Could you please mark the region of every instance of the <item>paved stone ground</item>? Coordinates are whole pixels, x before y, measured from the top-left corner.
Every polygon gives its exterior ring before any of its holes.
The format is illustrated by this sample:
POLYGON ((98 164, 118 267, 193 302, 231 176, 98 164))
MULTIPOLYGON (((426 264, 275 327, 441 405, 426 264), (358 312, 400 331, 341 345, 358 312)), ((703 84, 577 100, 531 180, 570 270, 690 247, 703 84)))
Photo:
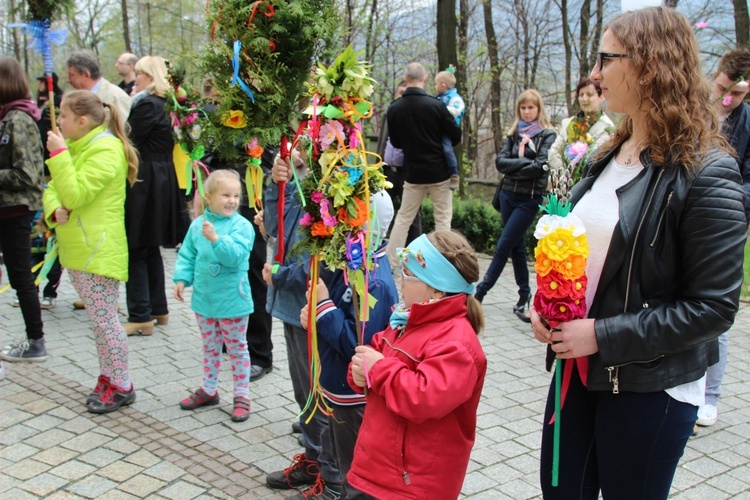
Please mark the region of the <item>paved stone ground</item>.
MULTIPOLYGON (((75 294, 64 276, 56 309, 43 312, 49 360, 41 364, 6 364, 6 380, 0 382, 0 498, 12 500, 30 498, 148 498, 184 500, 195 498, 281 498, 290 494, 265 487, 264 474, 285 467, 299 448, 290 426, 297 412, 292 396, 281 324, 274 320, 274 371, 250 387, 254 413, 246 423, 231 423, 231 379, 222 377, 222 405, 191 412, 181 411, 177 402, 199 385, 201 352, 199 335, 189 306, 171 301, 170 325, 156 328, 153 337, 130 337, 130 371, 137 391, 137 400, 133 406, 109 415, 96 416, 86 412, 84 402, 99 373, 91 326, 85 312, 71 310, 75 294)), ((542 410, 550 378, 544 370, 544 348, 531 337, 529 328, 510 313, 516 295, 510 268, 484 302, 487 327, 481 338, 490 364, 479 412, 477 437, 461 498, 484 499, 541 497, 537 477, 542 410)), ((684 499, 750 498, 750 367, 750 310, 744 303, 730 336, 729 360, 720 407, 720 421, 691 439, 674 481, 671 498, 684 499)), ((0 295, 0 340, 2 346, 24 334, 20 311, 10 306, 13 292, 0 295)), ((168 272, 173 268, 175 250, 163 250, 168 272)), ((124 310, 124 286, 120 303, 124 310)))

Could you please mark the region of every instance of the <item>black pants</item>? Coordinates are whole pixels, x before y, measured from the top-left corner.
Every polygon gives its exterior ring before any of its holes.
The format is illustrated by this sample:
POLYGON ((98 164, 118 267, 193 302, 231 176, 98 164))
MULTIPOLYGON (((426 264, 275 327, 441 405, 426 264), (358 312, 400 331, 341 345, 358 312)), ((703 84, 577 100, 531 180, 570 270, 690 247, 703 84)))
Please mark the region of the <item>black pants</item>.
POLYGON ((336 464, 343 481, 342 488, 346 492, 346 498, 359 492, 348 484, 346 477, 351 467, 356 442, 363 418, 365 408, 364 404, 351 406, 343 406, 331 403, 333 414, 329 418, 329 435, 331 442, 331 446, 334 452, 336 464))
MULTIPOLYGON (((59 261, 59 257, 55 257, 54 262, 47 275, 47 283, 43 290, 43 298, 57 298, 57 289, 60 283, 62 275, 62 268, 59 261)), ((45 260, 46 254, 40 253, 36 254, 32 254, 31 263, 32 267, 45 260)), ((34 274, 36 278, 41 271, 41 267, 34 274)))
MULTIPOLYGON (((394 215, 400 208, 403 194, 404 176, 404 167, 385 167, 384 172, 388 181, 392 183, 393 187, 387 191, 392 200, 394 208, 394 215)), ((421 209, 417 213, 409 228, 407 235, 406 244, 407 245, 422 234, 422 228, 421 209)), ((391 228, 393 223, 392 221, 391 228)))
POLYGON ((163 262, 159 247, 151 247, 147 248, 129 248, 129 278, 126 284, 126 299, 129 315, 128 322, 141 323, 151 321, 153 315, 163 315, 168 314, 168 309, 165 288, 165 278, 163 262))
POLYGON ((251 251, 248 275, 254 307, 254 312, 249 316, 246 334, 248 349, 252 365, 268 368, 272 366, 273 356, 272 357, 273 345, 271 336, 272 332, 272 316, 266 311, 267 293, 267 285, 262 276, 262 270, 267 258, 267 245, 261 234, 259 229, 253 222, 256 210, 243 205, 240 210, 240 214, 250 221, 255 232, 255 237, 253 247, 251 251))
POLYGON ((551 487, 554 425, 549 423, 554 410, 554 379, 551 385, 545 413, 542 438, 540 478, 544 499, 564 499, 597 500, 600 490, 604 499, 628 499, 662 500, 667 498, 678 463, 693 429, 697 416, 697 407, 673 399, 664 391, 649 393, 621 392, 615 395, 610 391, 588 391, 581 382, 575 369, 561 414, 559 486, 551 487))
POLYGON ((0 218, 0 248, 2 248, 9 281, 12 287, 16 291, 20 307, 26 327, 27 338, 35 340, 42 339, 44 335, 40 304, 37 289, 34 283, 35 278, 31 270, 31 224, 35 213, 29 212, 28 214, 16 217, 6 218, 0 218))

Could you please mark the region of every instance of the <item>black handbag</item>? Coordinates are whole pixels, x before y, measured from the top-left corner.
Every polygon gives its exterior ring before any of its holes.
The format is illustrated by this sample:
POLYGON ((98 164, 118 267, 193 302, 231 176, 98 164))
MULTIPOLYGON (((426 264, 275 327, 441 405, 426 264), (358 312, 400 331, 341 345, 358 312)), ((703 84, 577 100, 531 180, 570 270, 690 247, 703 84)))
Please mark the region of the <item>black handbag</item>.
POLYGON ((492 200, 492 205, 495 210, 501 213, 500 195, 502 188, 502 179, 499 183, 495 193, 492 200))

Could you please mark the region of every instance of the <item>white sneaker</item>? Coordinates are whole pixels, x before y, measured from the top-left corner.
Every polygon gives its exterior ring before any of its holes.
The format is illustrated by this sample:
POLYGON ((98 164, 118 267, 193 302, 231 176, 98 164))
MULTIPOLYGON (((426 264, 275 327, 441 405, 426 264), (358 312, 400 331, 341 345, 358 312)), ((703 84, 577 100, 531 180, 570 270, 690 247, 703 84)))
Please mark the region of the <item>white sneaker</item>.
POLYGON ((696 423, 699 427, 700 426, 706 427, 714 425, 717 421, 718 417, 717 408, 715 405, 703 405, 699 407, 697 415, 698 417, 696 423))
POLYGON ((44 297, 41 301, 39 306, 43 309, 51 309, 55 307, 56 298, 46 297, 44 297))

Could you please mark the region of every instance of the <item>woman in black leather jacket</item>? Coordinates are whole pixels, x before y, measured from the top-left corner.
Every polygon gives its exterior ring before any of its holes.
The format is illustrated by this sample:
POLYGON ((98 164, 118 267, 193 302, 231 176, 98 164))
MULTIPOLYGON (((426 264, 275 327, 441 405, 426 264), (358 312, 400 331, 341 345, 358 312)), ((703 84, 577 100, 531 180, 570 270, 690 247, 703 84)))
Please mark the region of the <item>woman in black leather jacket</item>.
POLYGON ((534 310, 531 317, 535 336, 564 361, 559 486, 551 487, 555 386, 551 387, 544 419, 540 477, 545 498, 597 498, 600 490, 604 498, 667 498, 676 467, 691 434, 704 393, 706 368, 717 360, 716 337, 730 328, 738 308, 746 234, 741 177, 736 163, 727 153, 729 146, 716 129, 719 123, 708 82, 701 70, 698 45, 689 22, 672 8, 656 7, 621 14, 606 27, 591 79, 600 82, 609 110, 624 114, 613 137, 599 149, 580 183, 573 189, 574 212, 586 226, 590 249, 587 265, 587 319, 569 321, 551 333, 534 310))
POLYGON ((519 296, 518 302, 513 308, 514 313, 525 322, 530 322, 524 311, 531 297, 528 266, 525 248, 525 235, 537 214, 547 187, 548 173, 546 166, 549 151, 557 136, 547 117, 541 96, 536 90, 528 89, 519 95, 516 106, 516 119, 496 160, 496 167, 503 176, 499 189, 500 209, 503 221, 503 228, 491 263, 482 281, 478 284, 475 296, 480 302, 498 280, 509 257, 511 257, 519 296))

